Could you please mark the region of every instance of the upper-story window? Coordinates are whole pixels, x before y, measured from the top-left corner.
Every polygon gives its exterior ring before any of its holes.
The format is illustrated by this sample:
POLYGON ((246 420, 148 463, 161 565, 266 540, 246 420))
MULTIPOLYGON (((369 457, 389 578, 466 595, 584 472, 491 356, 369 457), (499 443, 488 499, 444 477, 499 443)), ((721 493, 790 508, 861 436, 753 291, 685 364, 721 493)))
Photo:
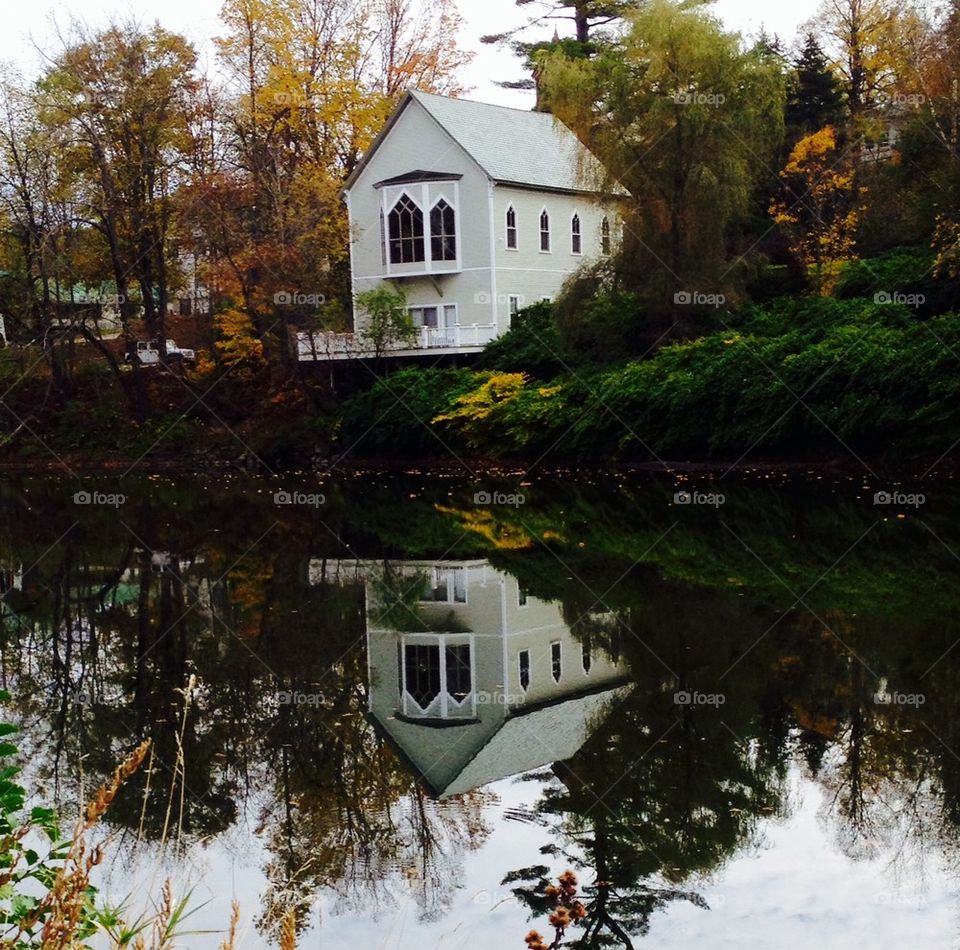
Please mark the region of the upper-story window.
POLYGON ((582 244, 581 223, 579 214, 575 213, 571 220, 571 253, 577 255, 582 254, 582 244))
POLYGON ((444 198, 440 198, 432 208, 430 214, 431 252, 431 259, 437 261, 449 261, 456 260, 455 214, 453 208, 444 198))
POLYGON ((608 217, 605 216, 602 220, 601 225, 601 252, 605 254, 610 254, 611 244, 610 223, 608 217))
POLYGON ((511 206, 506 210, 506 248, 516 250, 518 247, 518 239, 517 218, 515 209, 511 206))
POLYGON ((550 252, 550 221, 548 212, 544 208, 541 212, 539 220, 540 246, 541 252, 550 252))
POLYGON ((418 717, 443 718, 460 718, 471 711, 467 701, 473 691, 473 656, 471 643, 461 635, 435 635, 416 634, 403 638, 399 645, 400 685, 403 694, 402 709, 404 714, 418 717))
POLYGON ((425 258, 424 225, 423 212, 408 194, 403 193, 388 215, 388 222, 390 259, 391 264, 423 262, 425 258))

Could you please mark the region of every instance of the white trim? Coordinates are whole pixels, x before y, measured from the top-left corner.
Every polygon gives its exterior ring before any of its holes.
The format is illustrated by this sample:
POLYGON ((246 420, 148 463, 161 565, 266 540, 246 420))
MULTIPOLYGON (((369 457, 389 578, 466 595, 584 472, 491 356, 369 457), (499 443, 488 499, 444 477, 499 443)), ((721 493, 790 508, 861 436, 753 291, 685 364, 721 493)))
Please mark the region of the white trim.
MULTIPOLYGON (((459 274, 492 270, 498 270, 502 272, 517 273, 531 273, 568 275, 574 273, 575 268, 571 267, 567 268, 527 267, 508 267, 502 266, 495 268, 483 267, 469 267, 448 271, 437 271, 436 274, 459 274)), ((427 273, 411 271, 395 274, 373 274, 356 277, 356 281, 379 281, 395 277, 408 278, 427 277, 427 273)))
POLYGON ((428 274, 432 272, 433 268, 432 252, 430 230, 430 220, 429 187, 427 182, 421 183, 421 192, 422 200, 421 213, 423 217, 424 247, 424 260, 425 270, 428 274))
MULTIPOLYGON (((354 252, 353 225, 350 198, 349 193, 345 193, 344 198, 348 216, 348 234, 350 238, 348 249, 348 257, 351 288, 351 304, 353 301, 353 289, 355 285, 355 271, 354 252)), ((381 251, 381 262, 385 263, 387 259, 385 244, 381 251)), ((0 316, 0 334, 6 344, 6 338, 3 332, 3 318, 0 316)), ((386 222, 384 218, 384 230, 386 227, 386 222)), ((354 328, 356 322, 354 313, 354 328)))
POLYGON ((488 215, 489 237, 490 270, 491 280, 491 317, 494 327, 499 331, 497 308, 497 270, 496 247, 495 214, 495 183, 488 176, 488 215))
POLYGON ((385 246, 386 272, 386 278, 392 277, 392 265, 390 249, 390 238, 388 213, 386 205, 387 189, 381 189, 380 196, 381 213, 383 214, 385 246))
POLYGON ((455 263, 458 271, 463 263, 462 258, 463 236, 461 228, 460 207, 459 180, 455 180, 453 184, 454 186, 454 218, 456 249, 455 263))
MULTIPOLYGON (((501 677, 504 685, 503 698, 504 714, 508 713, 510 706, 509 702, 510 694, 508 672, 507 604, 506 599, 506 577, 502 575, 498 577, 500 589, 500 637, 502 642, 501 677)), ((484 572, 484 587, 486 584, 486 566, 484 572)))

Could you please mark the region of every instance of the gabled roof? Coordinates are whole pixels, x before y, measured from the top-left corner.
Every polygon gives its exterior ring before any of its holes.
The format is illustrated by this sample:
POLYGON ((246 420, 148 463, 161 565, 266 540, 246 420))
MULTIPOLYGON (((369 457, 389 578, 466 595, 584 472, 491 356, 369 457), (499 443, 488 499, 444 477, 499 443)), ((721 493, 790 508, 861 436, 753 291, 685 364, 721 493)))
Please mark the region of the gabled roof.
MULTIPOLYGON (((613 710, 633 690, 633 684, 618 680, 575 695, 517 709, 507 714, 483 739, 479 749, 468 730, 485 728, 475 721, 454 724, 447 720, 442 755, 427 761, 414 733, 399 734, 371 712, 370 720, 410 768, 420 776, 431 795, 441 799, 556 762, 571 758, 613 710)), ((430 724, 418 721, 415 728, 434 731, 430 724)))
POLYGON ((572 758, 608 715, 633 690, 630 684, 582 695, 555 703, 544 704, 529 711, 522 710, 506 719, 501 727, 460 772, 438 795, 442 798, 463 793, 501 779, 572 758))
POLYGON ((604 172, 601 163, 561 121, 548 114, 413 91, 405 94, 383 129, 347 180, 345 189, 349 189, 409 104, 415 100, 492 180, 499 183, 554 191, 596 193, 604 172))

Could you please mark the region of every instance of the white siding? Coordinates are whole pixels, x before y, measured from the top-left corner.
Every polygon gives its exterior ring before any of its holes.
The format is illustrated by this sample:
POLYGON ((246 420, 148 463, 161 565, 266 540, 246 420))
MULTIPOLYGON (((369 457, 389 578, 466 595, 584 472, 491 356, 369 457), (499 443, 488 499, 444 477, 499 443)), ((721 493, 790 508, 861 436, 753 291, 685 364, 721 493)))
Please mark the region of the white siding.
POLYGON ((607 215, 611 222, 611 234, 620 233, 614 226, 614 211, 587 195, 575 195, 526 189, 500 185, 495 188, 495 252, 497 268, 498 324, 505 329, 509 324, 509 296, 515 294, 521 296, 521 307, 530 305, 545 297, 552 300, 557 297, 566 278, 582 266, 595 260, 601 255, 600 232, 602 218, 607 215), (517 250, 508 249, 506 239, 506 212, 512 206, 516 212, 518 235, 517 250), (550 252, 540 251, 540 214, 545 208, 550 215, 550 252), (572 253, 571 224, 574 213, 579 214, 581 227, 581 255, 572 253))
MULTIPOLYGON (((460 325, 492 324, 494 308, 492 297, 491 252, 488 225, 489 213, 487 177, 470 157, 434 121, 414 99, 406 108, 350 189, 351 253, 355 294, 380 286, 388 274, 382 260, 380 229, 381 191, 390 205, 405 188, 418 200, 422 200, 422 185, 374 187, 376 183, 418 169, 462 175, 455 184, 459 199, 457 236, 459 272, 435 274, 431 277, 404 277, 401 284, 410 306, 457 303, 460 325)), ((438 194, 449 194, 454 184, 450 182, 429 182, 426 188, 431 204, 438 194)), ((414 269, 411 265, 401 265, 393 270, 414 269)), ((438 270, 450 269, 441 265, 438 270)))
POLYGON ((510 322, 510 296, 518 295, 521 308, 544 298, 555 299, 568 275, 600 255, 600 223, 605 214, 611 219, 611 235, 620 234, 614 211, 589 196, 495 184, 415 99, 410 102, 351 187, 348 197, 351 226, 351 260, 354 295, 381 285, 385 280, 397 277, 411 307, 456 304, 459 326, 495 324, 498 334, 507 330, 510 322), (424 209, 427 258, 429 254, 429 209, 441 194, 457 205, 457 262, 385 265, 381 243, 380 212, 386 214, 402 193, 406 192, 424 209), (461 175, 458 180, 374 187, 375 183, 419 169, 461 175), (551 252, 539 251, 539 215, 546 207, 551 221, 551 252), (517 211, 518 250, 506 248, 506 209, 511 206, 517 211), (582 254, 572 253, 571 221, 575 212, 580 215, 582 254))

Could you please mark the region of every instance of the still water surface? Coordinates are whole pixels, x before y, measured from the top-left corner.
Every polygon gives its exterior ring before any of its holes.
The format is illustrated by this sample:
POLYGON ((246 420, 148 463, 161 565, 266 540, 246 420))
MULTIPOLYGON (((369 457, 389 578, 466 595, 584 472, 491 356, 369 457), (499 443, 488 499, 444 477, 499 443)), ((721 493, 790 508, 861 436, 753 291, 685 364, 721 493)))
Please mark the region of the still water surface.
POLYGON ((123 789, 107 819, 112 840, 101 886, 115 898, 156 893, 165 876, 194 889, 189 948, 216 948, 235 899, 241 904, 244 948, 274 947, 281 918, 295 911, 303 947, 435 948, 517 946, 531 927, 548 933, 545 887, 566 869, 575 870, 588 915, 563 944, 599 947, 715 948, 960 946, 960 722, 957 715, 960 657, 960 494, 951 483, 924 483, 922 503, 875 504, 875 493, 898 488, 859 481, 740 476, 700 483, 653 477, 474 481, 412 475, 331 480, 116 480, 83 487, 114 502, 77 505, 75 482, 36 479, 0 489, 1 671, 32 792, 68 816, 138 740, 153 739, 154 759, 123 789))

